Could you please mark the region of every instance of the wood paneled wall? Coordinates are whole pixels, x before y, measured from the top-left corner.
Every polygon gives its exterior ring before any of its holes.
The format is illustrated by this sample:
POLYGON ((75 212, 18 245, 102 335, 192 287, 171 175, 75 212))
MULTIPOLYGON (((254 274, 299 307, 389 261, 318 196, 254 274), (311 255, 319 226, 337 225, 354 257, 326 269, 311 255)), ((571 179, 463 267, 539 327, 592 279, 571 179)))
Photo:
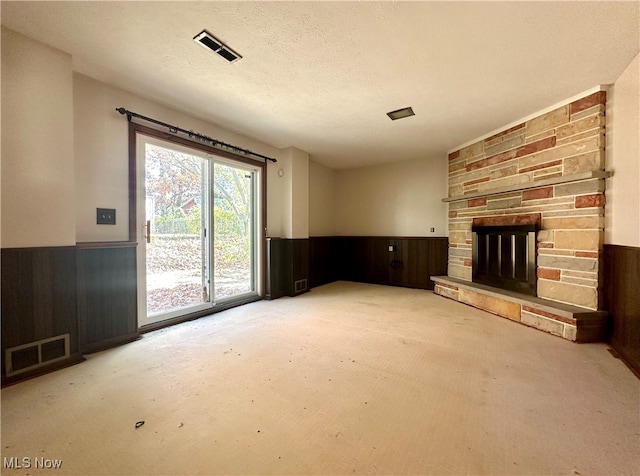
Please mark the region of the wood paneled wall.
POLYGON ((78 303, 80 350, 84 353, 89 353, 139 338, 137 316, 136 243, 128 242, 119 243, 78 243, 77 261, 78 279, 78 303))
POLYGON ((309 286, 309 258, 310 254, 309 245, 309 239, 297 239, 269 238, 267 241, 267 280, 266 299, 276 299, 283 296, 294 296, 302 293, 308 290, 309 286), (302 289, 296 289, 295 283, 306 279, 307 285, 302 289))
POLYGON ((611 318, 612 329, 610 342, 612 346, 636 373, 640 377, 640 248, 634 247, 611 245, 605 245, 604 254, 605 309, 609 311, 611 318))
POLYGON ((335 281, 341 278, 338 267, 338 261, 340 258, 340 237, 309 237, 309 287, 312 288, 335 281))
POLYGON ((426 289, 433 289, 433 283, 430 279, 431 276, 446 274, 448 246, 448 239, 441 237, 313 237, 309 239, 310 245, 310 288, 336 280, 343 280, 426 289))
POLYGON ((69 344, 70 358, 65 362, 59 362, 50 365, 56 368, 82 360, 79 350, 76 282, 76 247, 42 247, 38 248, 6 248, 1 250, 2 383, 9 383, 43 372, 43 368, 7 378, 6 373, 5 351, 10 348, 69 333, 69 344))
POLYGON ((1 251, 2 374, 2 384, 11 383, 83 360, 81 354, 110 347, 137 338, 136 270, 135 243, 122 242, 118 243, 81 243, 76 247, 6 248, 1 251), (6 374, 5 351, 10 348, 69 333, 70 358, 7 378, 6 374))

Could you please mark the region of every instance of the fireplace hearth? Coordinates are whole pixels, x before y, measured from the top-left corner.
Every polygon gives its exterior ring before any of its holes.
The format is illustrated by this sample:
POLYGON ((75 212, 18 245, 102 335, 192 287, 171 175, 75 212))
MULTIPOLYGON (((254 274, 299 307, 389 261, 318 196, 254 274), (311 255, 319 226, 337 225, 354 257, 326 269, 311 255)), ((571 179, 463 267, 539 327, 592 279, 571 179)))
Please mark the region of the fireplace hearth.
POLYGON ((472 226, 472 281, 474 282, 534 296, 536 295, 536 225, 482 226, 472 226))

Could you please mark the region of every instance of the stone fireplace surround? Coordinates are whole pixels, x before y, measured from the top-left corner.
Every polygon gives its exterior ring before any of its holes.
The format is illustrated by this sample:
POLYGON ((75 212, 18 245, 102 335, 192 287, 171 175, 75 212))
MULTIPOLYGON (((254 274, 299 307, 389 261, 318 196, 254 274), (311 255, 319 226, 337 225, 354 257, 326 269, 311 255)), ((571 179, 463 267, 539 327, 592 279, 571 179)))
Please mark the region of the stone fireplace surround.
POLYGON ((606 312, 600 310, 603 266, 601 262, 604 238, 605 179, 610 174, 604 170, 604 145, 606 92, 597 91, 453 152, 449 156, 449 196, 442 200, 449 203, 449 255, 447 276, 433 277, 435 293, 485 310, 573 341, 585 342, 601 340, 606 334, 606 312), (502 225, 530 223, 532 219, 539 225, 536 254, 537 296, 528 296, 472 282, 472 225, 502 225))

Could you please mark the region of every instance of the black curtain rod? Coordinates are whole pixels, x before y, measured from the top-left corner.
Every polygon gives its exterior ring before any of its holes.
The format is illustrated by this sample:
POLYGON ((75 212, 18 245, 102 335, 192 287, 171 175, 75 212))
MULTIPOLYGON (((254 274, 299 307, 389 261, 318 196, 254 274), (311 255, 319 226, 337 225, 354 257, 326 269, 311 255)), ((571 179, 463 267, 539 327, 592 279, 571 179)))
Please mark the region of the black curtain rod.
POLYGON ((222 147, 247 155, 251 155, 266 160, 266 161, 277 162, 276 159, 238 147, 198 133, 180 128, 133 112, 121 107, 114 109, 119 113, 127 116, 127 120, 130 121, 132 117, 134 117, 168 128, 171 133, 177 133, 179 132, 188 135, 190 139, 195 139, 209 143, 215 147, 222 147))

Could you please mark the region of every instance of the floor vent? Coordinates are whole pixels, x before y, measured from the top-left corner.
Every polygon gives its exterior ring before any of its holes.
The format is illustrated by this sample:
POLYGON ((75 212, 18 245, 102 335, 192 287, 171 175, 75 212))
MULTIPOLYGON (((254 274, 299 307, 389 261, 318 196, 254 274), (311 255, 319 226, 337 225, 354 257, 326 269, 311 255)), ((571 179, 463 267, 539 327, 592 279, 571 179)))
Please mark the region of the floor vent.
POLYGON ((10 348, 5 351, 6 376, 8 377, 39 368, 70 357, 70 353, 69 334, 62 335, 10 348))
POLYGON ((295 294, 297 294, 307 290, 307 279, 303 279, 294 282, 294 290, 295 294))

